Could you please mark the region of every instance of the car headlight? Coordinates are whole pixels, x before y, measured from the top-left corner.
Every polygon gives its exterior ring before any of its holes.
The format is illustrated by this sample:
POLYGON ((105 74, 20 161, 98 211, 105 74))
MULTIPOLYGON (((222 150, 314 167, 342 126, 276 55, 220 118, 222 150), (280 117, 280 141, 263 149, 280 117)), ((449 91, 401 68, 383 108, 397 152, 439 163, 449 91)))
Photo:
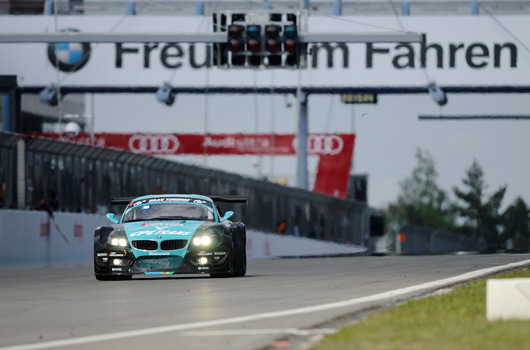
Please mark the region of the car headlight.
POLYGON ((193 245, 198 246, 209 246, 212 242, 212 238, 209 236, 205 235, 203 236, 198 236, 194 238, 193 239, 192 241, 193 245))
POLYGON ((127 239, 117 232, 114 232, 110 234, 107 240, 107 244, 118 247, 125 247, 129 244, 128 243, 127 239))

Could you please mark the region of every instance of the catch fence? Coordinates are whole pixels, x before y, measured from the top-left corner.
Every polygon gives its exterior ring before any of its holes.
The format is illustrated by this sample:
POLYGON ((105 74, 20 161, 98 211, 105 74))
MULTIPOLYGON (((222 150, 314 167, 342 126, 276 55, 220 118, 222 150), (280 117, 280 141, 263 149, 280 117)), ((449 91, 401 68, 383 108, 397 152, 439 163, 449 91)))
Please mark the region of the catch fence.
MULTIPOLYGON (((347 201, 295 188, 287 187, 218 170, 185 164, 150 156, 106 148, 41 138, 25 137, 17 134, 0 133, 0 182, 5 189, 0 200, 0 209, 14 208, 32 210, 42 209, 43 203, 60 212, 103 213, 117 209, 110 207, 110 198, 169 193, 224 195, 239 195, 247 197, 247 205, 235 204, 235 220, 244 222, 250 228, 274 233, 281 222, 285 222, 284 234, 296 235, 339 242, 363 245, 367 236, 369 208, 366 203, 347 201)), ((227 205, 220 205, 222 210, 228 210, 227 205)))

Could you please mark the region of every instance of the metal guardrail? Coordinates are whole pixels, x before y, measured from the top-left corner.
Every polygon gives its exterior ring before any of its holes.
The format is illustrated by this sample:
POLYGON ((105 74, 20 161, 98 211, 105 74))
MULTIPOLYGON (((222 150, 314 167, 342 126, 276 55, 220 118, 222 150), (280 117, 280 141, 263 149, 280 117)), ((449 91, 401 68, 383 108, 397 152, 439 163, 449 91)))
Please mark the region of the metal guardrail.
POLYGON ((21 178, 13 161, 3 161, 15 156, 24 161, 24 197, 22 207, 15 205, 17 198, 10 198, 0 208, 40 209, 42 200, 56 211, 72 212, 103 213, 110 211, 110 197, 136 196, 155 193, 190 193, 228 195, 239 195, 247 198, 247 204, 219 204, 221 210, 236 209, 235 221, 244 221, 249 228, 273 233, 281 220, 287 223, 284 234, 297 235, 326 240, 363 245, 367 230, 367 216, 370 212, 367 204, 343 200, 295 188, 291 188, 222 171, 179 163, 159 158, 106 148, 40 138, 25 138, 25 149, 22 157, 12 145, 24 139, 21 135, 0 133, 0 173, 4 173, 9 185, 21 178), (4 153, 11 155, 4 159, 4 153))

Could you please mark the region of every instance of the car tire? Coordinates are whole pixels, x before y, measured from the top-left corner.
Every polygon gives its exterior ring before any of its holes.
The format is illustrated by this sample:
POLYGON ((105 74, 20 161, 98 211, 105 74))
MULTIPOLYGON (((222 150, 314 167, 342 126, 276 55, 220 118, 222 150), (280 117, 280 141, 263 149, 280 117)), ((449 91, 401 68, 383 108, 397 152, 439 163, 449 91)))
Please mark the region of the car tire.
POLYGON ((230 262, 230 272, 216 273, 211 273, 210 276, 212 278, 228 278, 233 276, 233 270, 232 266, 233 266, 232 262, 230 262))
POLYGON ((234 247, 233 241, 232 244, 230 254, 228 258, 229 271, 228 272, 216 273, 211 273, 210 276, 212 278, 228 278, 233 276, 234 272, 234 259, 233 255, 234 247))
POLYGON ((233 277, 242 277, 246 275, 247 266, 246 247, 246 230, 244 224, 240 223, 236 223, 234 226, 232 237, 233 242, 232 259, 234 267, 232 274, 233 277))

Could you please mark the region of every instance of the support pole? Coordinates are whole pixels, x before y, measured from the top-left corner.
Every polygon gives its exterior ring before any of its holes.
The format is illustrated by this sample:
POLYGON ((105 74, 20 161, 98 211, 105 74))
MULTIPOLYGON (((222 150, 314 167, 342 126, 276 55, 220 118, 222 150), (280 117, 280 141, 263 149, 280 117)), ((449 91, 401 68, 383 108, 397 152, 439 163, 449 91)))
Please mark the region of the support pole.
MULTIPOLYGON (((309 190, 308 177, 307 154, 308 144, 308 104, 307 93, 302 90, 302 72, 299 67, 298 72, 297 101, 298 111, 297 149, 297 187, 305 190, 309 190)), ((300 22, 299 27, 303 31, 307 31, 308 24, 307 17, 309 5, 309 0, 299 0, 299 4, 300 14, 299 18, 300 22)), ((304 59, 305 55, 301 58, 304 59)))
POLYGON ((298 89, 297 97, 298 113, 297 149, 297 187, 307 190, 309 189, 308 180, 307 151, 308 121, 308 107, 307 94, 300 89, 298 89))
POLYGON ((95 119, 96 115, 95 110, 95 95, 93 92, 91 95, 91 110, 90 129, 90 135, 91 145, 94 146, 95 144, 94 127, 95 129, 95 119))

